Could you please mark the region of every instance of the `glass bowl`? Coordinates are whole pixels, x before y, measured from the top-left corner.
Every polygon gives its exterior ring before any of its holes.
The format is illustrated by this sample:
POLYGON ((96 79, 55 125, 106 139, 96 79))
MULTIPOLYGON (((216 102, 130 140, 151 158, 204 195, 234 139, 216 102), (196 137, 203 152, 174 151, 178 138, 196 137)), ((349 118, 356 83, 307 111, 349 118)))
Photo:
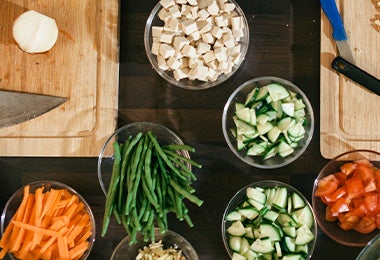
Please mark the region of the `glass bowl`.
MULTIPOLYGON (((151 64, 156 72, 169 83, 175 86, 190 90, 201 90, 210 88, 220 84, 225 81, 237 71, 245 58, 249 44, 249 29, 247 21, 243 11, 239 6, 235 0, 228 0, 228 2, 235 5, 234 11, 238 16, 242 17, 242 24, 240 27, 243 36, 239 38, 240 49, 231 52, 235 57, 234 63, 231 70, 228 70, 224 73, 220 73, 216 79, 206 81, 195 79, 192 80, 187 77, 177 80, 172 72, 175 70, 169 70, 164 67, 166 66, 159 66, 159 61, 161 63, 162 59, 158 60, 158 56, 152 53, 153 39, 152 31, 157 27, 164 27, 164 22, 159 17, 160 12, 164 7, 158 2, 151 12, 146 22, 144 37, 144 43, 147 56, 151 64)), ((173 68, 177 68, 178 62, 181 58, 181 55, 176 55, 180 52, 177 50, 177 54, 173 56, 175 58, 168 62, 173 68)), ((197 45, 198 47, 200 41, 195 38, 187 37, 193 46, 197 45)), ((217 48, 216 41, 209 43, 210 47, 211 52, 217 48)), ((215 64, 213 68, 217 71, 221 72, 223 70, 218 68, 219 64, 215 64)), ((176 36, 184 34, 182 30, 177 29, 176 36)), ((207 64, 212 64, 211 61, 215 58, 206 58, 207 64)), ((170 47, 175 46, 170 41, 170 37, 167 41, 170 47)), ((186 63, 182 63, 184 67, 190 68, 186 63)), ((228 54, 225 56, 232 58, 232 55, 228 54)), ((206 75, 213 76, 212 72, 206 75)), ((227 40, 226 39, 227 44, 226 45, 230 47, 227 40)), ((194 61, 199 61, 196 59, 191 59, 194 61)), ((206 61, 202 63, 206 66, 206 61)), ((225 60, 224 58, 220 58, 220 60, 225 60)), ((168 57, 165 61, 169 61, 168 57)), ((169 22, 167 22, 168 26, 169 28, 169 22)), ((227 63, 220 63, 225 65, 227 63)), ((183 16, 181 19, 185 19, 183 16)), ((228 24, 227 27, 231 27, 228 24)), ((189 55, 193 57, 195 55, 189 55)), ((220 68, 224 67, 220 65, 220 68)))
MULTIPOLYGON (((229 235, 227 231, 231 224, 231 221, 227 221, 226 217, 229 213, 233 211, 245 201, 247 201, 247 192, 246 192, 249 187, 262 189, 263 188, 280 188, 285 187, 289 196, 290 192, 298 194, 301 199, 305 202, 305 207, 308 207, 312 215, 313 220, 312 221, 310 230, 314 236, 313 240, 307 244, 307 259, 310 259, 313 253, 316 244, 317 236, 317 224, 311 205, 303 194, 291 185, 279 181, 273 180, 262 180, 247 185, 239 190, 235 194, 228 203, 223 215, 222 222, 221 231, 224 245, 230 257, 234 254, 229 245, 229 235)), ((284 243, 284 238, 281 239, 280 244, 284 243)), ((278 226, 277 219, 276 219, 274 224, 278 226)), ((271 209, 275 208, 272 205, 271 209)), ((265 222, 266 220, 263 221, 266 223, 271 223, 269 222, 265 222)))
POLYGON ((356 260, 365 260, 376 259, 380 259, 380 234, 378 234, 364 247, 357 257, 356 260))
MULTIPOLYGON (((79 199, 84 205, 84 208, 88 214, 90 218, 91 223, 92 233, 88 239, 89 245, 87 250, 83 254, 80 258, 82 260, 87 259, 89 256, 92 248, 95 241, 95 227, 96 229, 95 219, 91 209, 89 205, 79 193, 70 187, 65 184, 56 181, 46 180, 41 180, 43 181, 38 181, 27 184, 30 188, 30 193, 34 193, 37 189, 42 187, 44 193, 52 189, 60 190, 63 189, 73 195, 76 195, 79 199)), ((7 202, 3 210, 1 217, 1 231, 2 237, 4 233, 6 228, 19 207, 23 199, 25 185, 14 193, 7 202)), ((8 253, 8 256, 12 259, 18 259, 12 255, 14 254, 8 253)))
MULTIPOLYGON (((121 143, 125 142, 130 135, 135 136, 137 133, 142 132, 144 133, 150 131, 156 136, 158 141, 161 145, 172 144, 184 144, 182 140, 171 130, 164 126, 156 123, 150 122, 135 122, 124 126, 116 130, 106 141, 101 150, 98 160, 98 177, 101 188, 106 196, 107 195, 112 173, 113 164, 114 160, 114 155, 113 144, 116 140, 121 143)), ((189 151, 180 150, 181 155, 185 156, 185 157, 190 159, 189 151)), ((192 169, 191 164, 187 163, 187 167, 191 170, 192 169)))
MULTIPOLYGON (((380 229, 376 229, 372 232, 368 234, 362 234, 353 230, 344 230, 339 227, 337 221, 333 222, 328 221, 325 219, 326 209, 326 205, 322 202, 320 197, 312 196, 312 203, 318 224, 321 229, 328 237, 341 244, 353 247, 363 247, 375 236, 380 233, 380 229)), ((312 194, 315 194, 319 181, 326 176, 340 171, 340 166, 347 162, 351 162, 360 159, 369 159, 370 161, 375 167, 380 168, 380 153, 368 150, 353 150, 341 154, 330 160, 321 170, 314 183, 313 192, 312 194)))
MULTIPOLYGON (((182 250, 182 255, 186 257, 186 259, 197 260, 199 259, 197 254, 195 250, 189 242, 179 234, 169 230, 162 234, 156 227, 155 232, 155 241, 157 242, 161 240, 164 249, 171 247, 178 247, 178 249, 182 250)), ((130 245, 130 237, 128 236, 123 239, 114 250, 110 260, 134 260, 138 254, 140 248, 141 250, 144 246, 148 246, 151 242, 144 242, 143 235, 139 233, 137 237, 138 242, 134 244, 130 245)))
POLYGON ((312 138, 314 129, 314 116, 312 107, 308 99, 301 89, 291 82, 281 78, 270 76, 263 77, 255 78, 244 83, 237 88, 235 90, 230 96, 225 104, 222 117, 222 126, 225 139, 231 151, 242 161, 254 167, 266 169, 272 169, 281 167, 291 163, 301 156, 308 146, 312 138), (284 158, 278 155, 264 160, 262 156, 255 156, 247 155, 247 149, 237 149, 237 140, 233 132, 231 129, 235 128, 234 118, 235 114, 236 103, 245 103, 248 94, 256 87, 261 87, 271 83, 277 83, 283 86, 288 90, 296 93, 298 97, 302 98, 305 108, 305 114, 306 124, 304 124, 305 134, 303 138, 298 142, 298 146, 294 148, 294 152, 284 158))

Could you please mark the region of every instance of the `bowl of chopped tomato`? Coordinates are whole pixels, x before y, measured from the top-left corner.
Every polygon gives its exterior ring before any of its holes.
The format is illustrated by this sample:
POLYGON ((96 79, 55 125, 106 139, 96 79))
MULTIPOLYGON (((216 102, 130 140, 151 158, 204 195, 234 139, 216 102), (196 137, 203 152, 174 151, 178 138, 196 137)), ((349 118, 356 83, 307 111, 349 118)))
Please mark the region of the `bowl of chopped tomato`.
POLYGON ((314 183, 313 192, 312 203, 318 224, 324 233, 337 242, 347 246, 360 247, 364 246, 380 232, 380 153, 375 151, 365 150, 352 150, 339 155, 326 164, 319 174, 314 183))

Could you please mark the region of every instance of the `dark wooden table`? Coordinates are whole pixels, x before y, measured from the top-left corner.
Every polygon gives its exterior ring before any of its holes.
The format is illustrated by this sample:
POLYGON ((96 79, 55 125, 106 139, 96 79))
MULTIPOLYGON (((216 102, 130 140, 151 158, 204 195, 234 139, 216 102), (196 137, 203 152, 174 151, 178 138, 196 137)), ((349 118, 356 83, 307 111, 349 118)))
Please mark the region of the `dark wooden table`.
MULTIPOLYGON (((310 201, 313 182, 319 171, 327 161, 321 156, 319 146, 319 75, 320 11, 319 0, 237 0, 247 17, 249 23, 251 40, 246 59, 241 68, 232 78, 219 86, 204 91, 189 91, 172 86, 159 77, 150 65, 144 50, 143 37, 145 22, 150 11, 158 1, 152 0, 121 1, 120 38, 120 82, 118 122, 119 126, 136 121, 150 121, 160 123, 172 129, 187 143, 195 147, 198 151, 192 157, 203 165, 202 170, 195 170, 199 180, 194 184, 198 196, 206 201, 200 208, 189 204, 190 214, 196 227, 190 229, 184 222, 179 222, 173 217, 169 217, 170 229, 183 235, 192 243, 202 260, 229 259, 222 241, 221 224, 223 211, 231 196, 239 189, 249 183, 263 179, 272 179, 284 181, 294 186, 304 193, 310 201), (266 75, 278 76, 292 81, 300 87, 309 98, 314 109, 316 124, 314 136, 304 155, 288 166, 274 170, 262 170, 245 165, 230 151, 223 137, 221 123, 222 109, 229 95, 242 83, 252 78, 266 75)), ((97 158, 38 158, 2 157, 0 161, 0 210, 2 210, 9 196, 24 184, 35 180, 50 179, 64 182, 81 193, 91 206, 97 221, 97 229, 100 231, 105 199, 100 188, 97 177, 97 158)), ((355 259, 362 248, 351 248, 338 244, 319 231, 316 247, 312 259, 355 259)), ((113 223, 104 239, 98 233, 90 259, 108 259, 116 245, 126 234, 121 226, 113 223)))

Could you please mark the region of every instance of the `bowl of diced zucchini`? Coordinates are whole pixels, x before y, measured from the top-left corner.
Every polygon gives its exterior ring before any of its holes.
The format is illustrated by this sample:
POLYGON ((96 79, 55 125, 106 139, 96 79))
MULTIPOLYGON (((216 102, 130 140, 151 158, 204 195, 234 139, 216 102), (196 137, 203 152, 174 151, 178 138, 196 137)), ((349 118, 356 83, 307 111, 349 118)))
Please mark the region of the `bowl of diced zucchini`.
POLYGON ((247 259, 310 259, 313 253, 315 247, 317 236, 317 225, 312 207, 303 194, 291 185, 278 181, 268 180, 254 182, 248 185, 239 190, 232 198, 229 202, 223 215, 222 224, 222 236, 225 247, 232 260, 247 259))
POLYGON ((314 116, 312 107, 307 97, 301 89, 291 82, 281 78, 268 76, 251 79, 240 86, 230 95, 224 107, 222 121, 223 133, 226 141, 230 149, 239 159, 248 164, 258 168, 269 169, 278 168, 291 163, 301 156, 308 146, 312 138, 314 129, 314 116))
POLYGON ((144 36, 144 44, 147 56, 154 70, 164 79, 172 85, 186 89, 193 90, 207 89, 218 85, 225 81, 237 71, 245 58, 249 44, 249 32, 248 23, 243 11, 235 0, 218 1, 194 0, 185 1, 161 0, 155 5, 146 22, 144 36))

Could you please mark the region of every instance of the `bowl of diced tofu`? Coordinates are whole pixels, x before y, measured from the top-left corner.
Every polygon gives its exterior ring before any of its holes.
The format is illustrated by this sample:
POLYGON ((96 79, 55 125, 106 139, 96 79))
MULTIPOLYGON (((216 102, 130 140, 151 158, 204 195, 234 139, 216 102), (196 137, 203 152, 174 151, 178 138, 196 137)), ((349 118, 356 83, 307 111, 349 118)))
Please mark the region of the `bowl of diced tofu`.
POLYGON ((312 106, 303 91, 293 83, 278 77, 267 76, 252 79, 244 83, 240 86, 231 94, 224 107, 222 121, 223 133, 226 141, 230 149, 239 159, 248 164, 258 168, 269 169, 278 168, 291 163, 300 157, 308 146, 313 136, 314 124, 314 118, 312 106))
POLYGON ((220 84, 225 81, 237 71, 245 58, 249 43, 249 29, 245 15, 235 0, 214 1, 202 0, 161 0, 156 4, 147 20, 144 35, 144 45, 150 63, 159 75, 172 85, 191 90, 200 90, 210 88, 220 84))
POLYGON ((317 236, 317 223, 311 205, 302 193, 289 184, 273 180, 265 180, 252 183, 238 190, 228 203, 223 215, 222 224, 222 236, 225 247, 232 260, 247 259, 310 259, 313 253, 315 247, 317 236))

